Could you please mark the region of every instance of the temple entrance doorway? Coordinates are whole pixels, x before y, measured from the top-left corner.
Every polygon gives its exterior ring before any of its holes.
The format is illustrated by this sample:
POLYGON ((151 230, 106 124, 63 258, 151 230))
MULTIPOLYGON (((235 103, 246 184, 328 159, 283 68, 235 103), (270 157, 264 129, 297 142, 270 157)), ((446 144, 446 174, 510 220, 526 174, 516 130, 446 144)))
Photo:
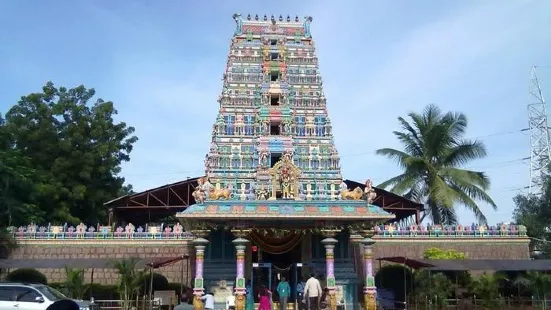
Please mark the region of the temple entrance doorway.
POLYGON ((278 301, 279 297, 277 291, 277 285, 284 277, 291 288, 291 295, 288 302, 295 302, 295 297, 296 285, 300 278, 300 274, 297 275, 297 266, 302 266, 302 248, 300 242, 288 251, 276 254, 263 251, 262 256, 262 261, 265 263, 270 263, 272 267, 272 276, 270 289, 273 295, 274 301, 278 301))
POLYGON ((272 264, 268 263, 253 263, 251 271, 251 287, 253 296, 255 303, 259 303, 259 298, 258 294, 263 286, 270 289, 273 285, 272 278, 273 278, 272 273, 272 264))

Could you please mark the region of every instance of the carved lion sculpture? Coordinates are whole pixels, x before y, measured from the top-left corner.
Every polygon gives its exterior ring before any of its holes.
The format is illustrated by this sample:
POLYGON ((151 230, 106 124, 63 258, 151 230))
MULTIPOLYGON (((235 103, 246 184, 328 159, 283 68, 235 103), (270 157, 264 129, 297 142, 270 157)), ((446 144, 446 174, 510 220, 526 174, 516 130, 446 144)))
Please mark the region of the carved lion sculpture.
POLYGON ((193 299, 193 309, 196 310, 202 310, 204 309, 204 305, 203 301, 202 301, 200 296, 196 295, 195 295, 193 299))
POLYGON ((235 303, 235 310, 245 310, 246 306, 245 296, 241 294, 237 294, 236 296, 235 303))
POLYGON ((230 190, 226 189, 219 189, 211 188, 209 194, 209 199, 212 200, 218 200, 222 199, 227 200, 231 198, 231 194, 230 190))
POLYGON ((341 198, 344 200, 361 200, 363 196, 363 192, 361 188, 360 187, 356 187, 355 189, 351 191, 349 190, 342 190, 341 193, 341 198))
POLYGON ((364 304, 365 310, 376 310, 376 305, 375 294, 373 293, 367 292, 369 293, 364 293, 364 304))

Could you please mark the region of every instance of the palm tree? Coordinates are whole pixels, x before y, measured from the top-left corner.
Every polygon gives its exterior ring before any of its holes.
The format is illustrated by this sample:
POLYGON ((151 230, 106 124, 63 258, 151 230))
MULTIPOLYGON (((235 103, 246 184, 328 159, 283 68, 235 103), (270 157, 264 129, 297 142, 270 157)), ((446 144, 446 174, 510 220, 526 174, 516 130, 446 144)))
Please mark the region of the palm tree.
POLYGON ((521 275, 515 280, 515 284, 521 285, 526 289, 532 291, 535 296, 537 300, 542 302, 542 306, 546 309, 547 304, 546 303, 547 299, 551 293, 551 275, 542 272, 528 271, 525 275, 521 275))
POLYGON ((66 292, 71 298, 76 299, 82 299, 84 294, 85 289, 84 270, 82 269, 74 269, 67 266, 65 268, 66 276, 66 280, 63 286, 66 292))
POLYGON ((481 299, 484 307, 488 309, 498 308, 502 300, 500 294, 501 283, 506 279, 504 275, 499 273, 490 274, 484 273, 480 276, 471 282, 471 290, 475 297, 481 299))
POLYGON ((393 132, 403 146, 403 151, 390 148, 377 149, 376 154, 385 156, 395 161, 404 169, 403 173, 384 182, 377 187, 384 188, 391 187, 391 191, 410 199, 428 205, 423 217, 430 216, 435 224, 454 224, 458 221, 455 210, 456 204, 461 204, 472 211, 480 223, 487 223, 486 218, 475 200, 480 200, 489 204, 496 210, 496 205, 486 192, 489 188, 490 182, 485 173, 459 168, 463 165, 473 160, 482 158, 486 156, 486 150, 482 142, 463 139, 467 126, 467 119, 464 114, 451 112, 443 114, 436 105, 430 105, 425 108, 423 114, 409 113, 410 123, 400 116, 398 119, 404 131, 393 132))
POLYGON ((135 294, 137 293, 140 288, 141 280, 143 277, 142 272, 136 271, 136 267, 138 260, 134 258, 124 259, 114 262, 113 266, 119 274, 119 279, 117 284, 119 293, 122 301, 122 309, 127 310, 131 308, 131 303, 135 294))

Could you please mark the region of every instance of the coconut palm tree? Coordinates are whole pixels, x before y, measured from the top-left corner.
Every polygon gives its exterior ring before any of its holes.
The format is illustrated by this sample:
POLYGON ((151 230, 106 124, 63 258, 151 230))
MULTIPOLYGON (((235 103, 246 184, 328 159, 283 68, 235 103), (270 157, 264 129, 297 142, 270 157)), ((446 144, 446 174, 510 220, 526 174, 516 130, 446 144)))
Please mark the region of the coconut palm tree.
POLYGON ((463 139, 467 126, 467 119, 464 114, 451 112, 445 114, 435 105, 428 105, 422 114, 414 113, 409 113, 410 123, 400 116, 398 119, 404 131, 393 132, 403 146, 403 150, 384 148, 377 150, 376 154, 385 156, 395 161, 404 169, 403 173, 384 182, 377 187, 388 188, 393 192, 418 202, 426 204, 427 208, 423 217, 428 215, 435 224, 455 224, 457 220, 455 208, 460 203, 473 212, 480 223, 487 223, 486 218, 475 200, 485 201, 496 210, 496 205, 486 192, 489 188, 490 182, 485 173, 460 168, 465 164, 473 160, 482 158, 486 156, 486 150, 482 142, 463 139))
POLYGON ((84 270, 82 269, 74 269, 67 266, 65 268, 66 276, 66 280, 63 286, 64 289, 69 296, 74 299, 82 299, 84 294, 85 289, 84 270))

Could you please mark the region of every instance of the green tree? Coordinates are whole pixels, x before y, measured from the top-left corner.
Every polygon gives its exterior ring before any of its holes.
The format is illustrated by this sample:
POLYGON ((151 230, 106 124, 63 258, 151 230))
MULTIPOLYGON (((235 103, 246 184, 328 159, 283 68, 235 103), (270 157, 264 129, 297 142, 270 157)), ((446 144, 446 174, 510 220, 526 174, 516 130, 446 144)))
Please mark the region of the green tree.
POLYGON ((77 299, 82 299, 84 295, 85 289, 84 269, 76 269, 65 266, 66 279, 64 283, 63 282, 63 287, 66 293, 70 298, 77 299))
POLYGON ((531 241, 530 246, 531 250, 542 252, 542 257, 551 257, 551 245, 548 240, 551 233, 549 230, 551 227, 551 182, 548 178, 544 184, 543 190, 540 196, 532 195, 518 195, 514 198, 515 208, 513 214, 514 221, 518 224, 526 226, 527 231, 527 235, 531 237, 531 241))
POLYGON ((131 309, 131 305, 134 297, 139 291, 142 286, 142 282, 144 279, 144 273, 136 270, 136 266, 139 260, 132 258, 129 259, 124 259, 117 261, 113 263, 113 267, 118 271, 119 277, 117 284, 119 295, 122 301, 122 309, 126 310, 131 309))
POLYGON ((21 154, 21 152, 15 148, 11 142, 10 136, 5 121, 0 113, 0 228, 5 231, 5 228, 14 225, 22 225, 40 218, 43 214, 34 202, 33 195, 35 188, 32 180, 34 171, 29 165, 29 160, 21 154))
POLYGON ((445 309, 448 303, 448 299, 452 294, 454 286, 447 276, 442 273, 431 273, 427 270, 420 270, 415 273, 414 280, 414 295, 418 301, 422 302, 426 300, 435 305, 436 309, 445 309))
POLYGON ((104 202, 117 196, 123 185, 124 179, 118 176, 121 163, 129 160, 129 154, 138 137, 132 136, 135 128, 127 126, 124 122, 115 122, 114 117, 117 112, 112 102, 94 99, 95 91, 81 86, 70 89, 63 87, 57 88, 49 81, 39 93, 33 93, 25 96, 7 112, 4 127, 7 138, 7 145, 18 153, 16 158, 26 160, 26 167, 32 168, 35 199, 33 204, 40 206, 40 212, 35 213, 45 221, 75 223, 79 222, 96 223, 104 220, 106 211, 103 207, 104 202))
POLYGON ((391 191, 427 205, 427 209, 422 217, 430 216, 435 224, 454 224, 458 221, 455 209, 458 204, 463 205, 474 213, 480 223, 486 223, 487 221, 476 200, 486 202, 496 209, 496 205, 486 192, 489 188, 490 182, 485 173, 459 168, 465 164, 473 160, 486 157, 486 151, 482 142, 463 139, 467 126, 467 119, 464 114, 451 112, 443 114, 437 106, 430 105, 425 108, 423 114, 409 113, 410 123, 400 116, 398 119, 404 131, 394 131, 395 135, 403 146, 403 150, 388 148, 383 148, 376 151, 377 155, 382 155, 394 160, 404 169, 403 173, 388 180, 378 186, 382 188, 391 187, 391 191))
POLYGON ((481 299, 483 306, 487 309, 494 309, 499 307, 503 302, 502 298, 500 295, 501 282, 505 280, 503 274, 497 273, 492 274, 484 273, 472 281, 471 286, 471 292, 475 295, 476 299, 481 299))
POLYGON ((455 259, 464 259, 466 258, 465 253, 456 251, 454 250, 446 250, 439 248, 430 248, 425 251, 423 255, 425 259, 433 259, 437 260, 441 259, 445 260, 448 259, 452 260, 455 259))
POLYGON ((529 271, 525 273, 527 274, 520 275, 514 280, 514 285, 522 286, 523 289, 534 294, 532 295, 539 301, 546 300, 551 294, 551 275, 543 272, 529 271))

